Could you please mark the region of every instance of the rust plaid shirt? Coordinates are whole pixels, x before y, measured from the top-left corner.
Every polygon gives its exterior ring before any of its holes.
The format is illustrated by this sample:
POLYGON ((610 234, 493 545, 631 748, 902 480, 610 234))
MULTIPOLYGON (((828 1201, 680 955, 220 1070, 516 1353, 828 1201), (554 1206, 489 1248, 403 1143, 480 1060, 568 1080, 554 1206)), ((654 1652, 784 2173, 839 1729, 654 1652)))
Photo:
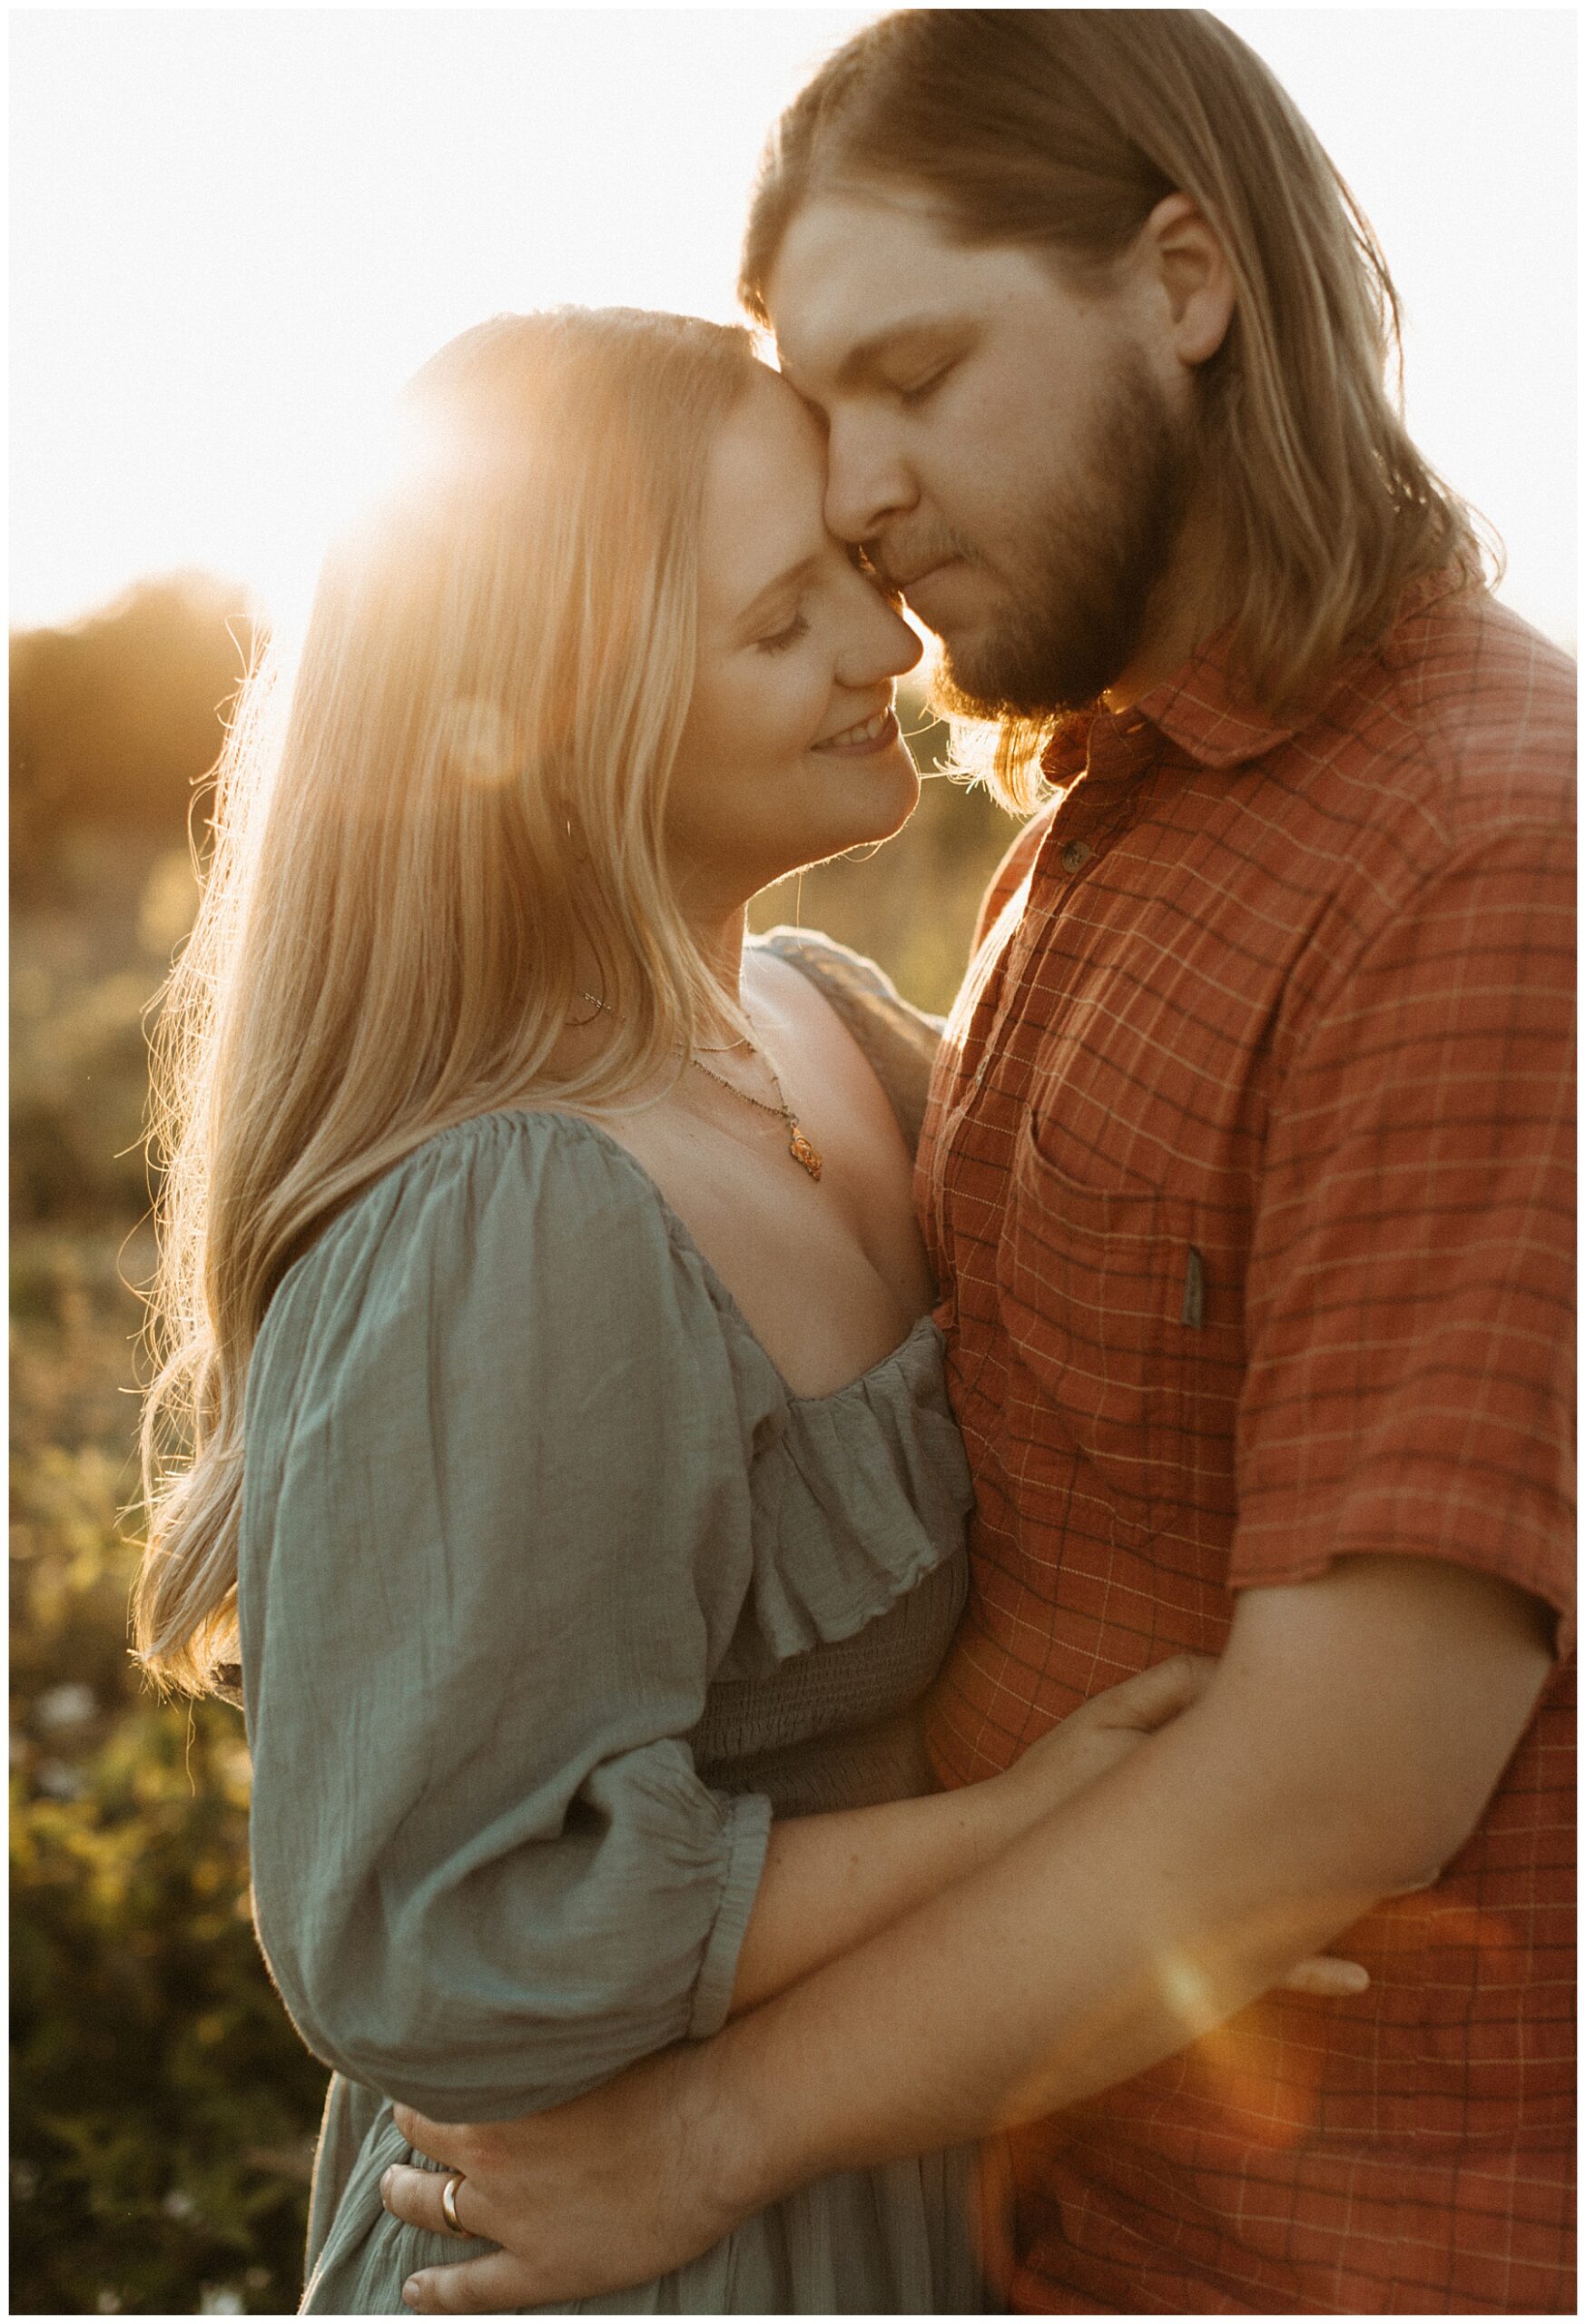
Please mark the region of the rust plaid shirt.
MULTIPOLYGON (((919 1194, 944 1301, 951 1392, 978 1481, 970 1607, 931 1706, 931 1750, 947 1784, 991 1776, 1079 1700, 1179 1649, 1220 1649, 1238 1587, 1304 1581, 1351 1550, 1450 1559, 1512 1580, 1570 1617, 1573 665, 1489 597, 1415 584, 1385 644, 1344 668, 1322 711, 1296 731, 1241 714, 1214 649, 1120 716, 1100 712, 1049 764, 1064 795, 1020 835, 989 896, 983 939, 949 1028, 921 1150, 919 1194)), ((1433 1889, 1378 1908, 1346 1940, 1374 1980, 1359 2000, 1268 1996, 1214 2037, 1015 2142, 1017 2309, 1071 2312, 1556 2311, 1571 2308, 1572 1720, 1561 1669, 1476 1833, 1433 1889)))

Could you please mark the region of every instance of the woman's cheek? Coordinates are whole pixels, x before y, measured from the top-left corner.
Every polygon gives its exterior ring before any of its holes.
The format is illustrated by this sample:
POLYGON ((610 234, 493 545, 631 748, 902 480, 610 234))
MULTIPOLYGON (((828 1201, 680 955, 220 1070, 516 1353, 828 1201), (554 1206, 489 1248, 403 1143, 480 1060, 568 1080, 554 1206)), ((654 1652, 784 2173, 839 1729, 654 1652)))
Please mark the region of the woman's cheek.
POLYGON ((755 753, 769 763, 780 764, 801 756, 820 732, 821 698, 809 673, 799 665, 796 655, 766 658, 754 701, 742 704, 745 734, 753 738, 755 753))

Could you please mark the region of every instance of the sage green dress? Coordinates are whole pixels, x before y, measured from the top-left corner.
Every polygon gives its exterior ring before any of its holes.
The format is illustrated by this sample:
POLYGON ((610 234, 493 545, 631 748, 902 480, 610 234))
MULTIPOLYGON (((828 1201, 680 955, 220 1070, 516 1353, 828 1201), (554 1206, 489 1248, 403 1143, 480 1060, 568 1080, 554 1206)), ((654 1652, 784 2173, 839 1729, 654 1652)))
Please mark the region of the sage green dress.
MULTIPOLYGON (((379 2201, 381 2171, 411 2157, 390 2117, 392 2097, 443 2120, 497 2120, 572 2099, 661 2047, 724 2024, 772 1817, 868 1803, 927 1787, 911 1709, 936 1669, 962 1606, 969 1481, 931 1318, 852 1385, 816 1399, 792 1394, 694 1242, 641 1167, 603 1129, 567 1114, 495 1112, 430 1138, 338 1217, 282 1282, 251 1364, 239 1585, 244 1700, 253 1760, 252 1866, 256 1925, 273 1975, 303 2040, 335 2070, 315 2171, 307 2311, 396 2314, 410 2271, 490 2249, 399 2225, 379 2201)), ((673 2275, 576 2308, 604 2313, 980 2311, 969 2222, 970 2159, 960 2152, 826 2179, 774 2205, 673 2275)), ((912 1141, 936 1035, 870 965, 821 939, 778 931, 773 946, 821 982, 866 1049, 912 1141)))

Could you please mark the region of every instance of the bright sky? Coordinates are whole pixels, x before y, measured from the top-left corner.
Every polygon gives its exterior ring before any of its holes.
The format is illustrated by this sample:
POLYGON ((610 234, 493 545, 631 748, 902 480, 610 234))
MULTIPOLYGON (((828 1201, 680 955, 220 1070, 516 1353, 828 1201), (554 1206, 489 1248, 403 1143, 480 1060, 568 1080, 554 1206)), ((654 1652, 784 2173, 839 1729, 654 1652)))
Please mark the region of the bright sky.
MULTIPOLYGON (((146 571, 200 564, 252 586, 267 606, 295 590, 327 505, 343 497, 370 437, 370 416, 437 345, 487 313, 569 300, 672 307, 729 320, 744 202, 767 125, 821 56, 880 9, 239 9, 16 10, 12 13, 12 625, 69 618, 146 571)), ((1562 643, 1574 641, 1574 14, 1570 8, 1225 9, 1289 86, 1379 229, 1409 312, 1407 384, 1410 424, 1427 452, 1507 539, 1510 602, 1562 643)))

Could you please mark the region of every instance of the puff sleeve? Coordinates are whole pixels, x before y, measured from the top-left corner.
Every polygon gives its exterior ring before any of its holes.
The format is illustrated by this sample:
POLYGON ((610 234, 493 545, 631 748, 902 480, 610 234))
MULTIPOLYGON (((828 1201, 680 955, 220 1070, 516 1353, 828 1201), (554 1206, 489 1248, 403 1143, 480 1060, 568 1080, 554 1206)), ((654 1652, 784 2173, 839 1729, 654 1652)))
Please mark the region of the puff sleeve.
POLYGON ((710 2034, 723 2023, 766 1844, 767 1802, 716 1795, 698 1780, 686 1742, 749 1587, 748 1466, 728 1355, 707 1287, 637 1167, 611 1141, 566 1116, 493 1115, 429 1141, 339 1219, 282 1283, 250 1368, 239 1593, 245 1708, 253 1761, 252 1871, 259 1939, 291 2014, 311 2050, 354 2078, 441 2118, 494 2119, 562 2101, 679 2037, 710 2034))

